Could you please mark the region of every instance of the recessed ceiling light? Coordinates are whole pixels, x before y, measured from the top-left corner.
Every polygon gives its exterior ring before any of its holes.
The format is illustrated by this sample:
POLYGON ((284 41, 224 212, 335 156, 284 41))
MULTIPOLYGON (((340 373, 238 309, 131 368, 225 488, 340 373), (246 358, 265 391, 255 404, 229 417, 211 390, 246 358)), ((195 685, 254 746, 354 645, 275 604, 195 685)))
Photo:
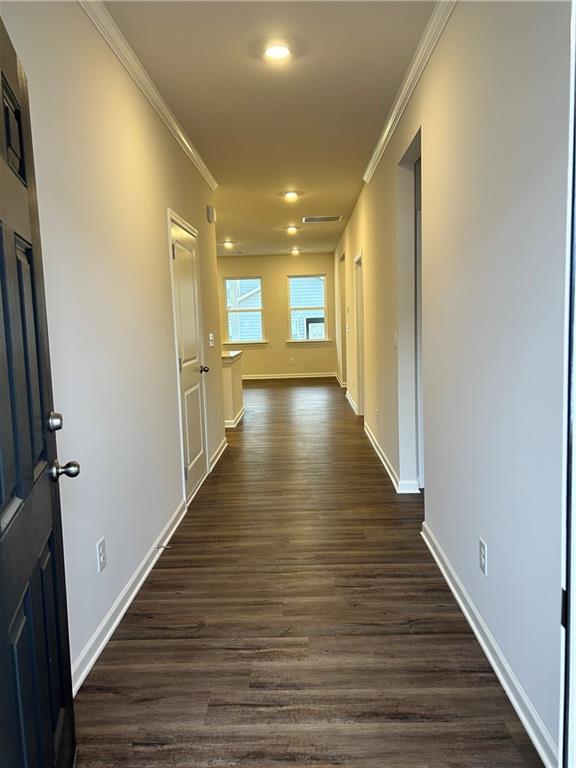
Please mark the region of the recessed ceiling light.
POLYGON ((299 197, 299 193, 295 191, 287 191, 283 193, 283 197, 285 201, 291 202, 295 202, 299 197))
POLYGON ((300 254, 300 250, 296 247, 291 250, 291 254, 294 256, 296 256, 300 254))
POLYGON ((278 44, 267 46, 264 52, 264 56, 268 59, 274 61, 281 61, 286 59, 290 57, 291 53, 289 46, 278 44))
POLYGON ((233 242, 229 241, 225 241, 223 244, 224 248, 228 249, 229 250, 233 249, 235 244, 233 242))
POLYGON ((291 225, 286 228, 286 232, 290 235, 295 235, 298 231, 298 227, 294 226, 295 225, 291 225))

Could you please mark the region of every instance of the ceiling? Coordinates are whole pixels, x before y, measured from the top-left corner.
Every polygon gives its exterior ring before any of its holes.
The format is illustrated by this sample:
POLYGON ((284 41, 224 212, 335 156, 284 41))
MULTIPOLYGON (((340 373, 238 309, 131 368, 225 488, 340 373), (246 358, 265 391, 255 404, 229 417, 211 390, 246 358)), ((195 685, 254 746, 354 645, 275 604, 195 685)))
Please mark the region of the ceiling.
POLYGON ((434 2, 330 2, 143 2, 106 2, 106 6, 219 184, 216 195, 218 254, 223 255, 287 254, 296 245, 303 254, 333 252, 362 186, 362 176, 434 5, 434 2), (261 55, 265 41, 287 41, 295 55, 281 65, 265 62, 261 55), (342 214, 342 223, 302 225, 302 215, 342 214), (304 192, 296 203, 286 203, 278 193, 291 189, 304 192), (301 226, 297 234, 290 237, 284 229, 290 224, 301 226), (220 245, 227 238, 237 244, 231 253, 220 245))

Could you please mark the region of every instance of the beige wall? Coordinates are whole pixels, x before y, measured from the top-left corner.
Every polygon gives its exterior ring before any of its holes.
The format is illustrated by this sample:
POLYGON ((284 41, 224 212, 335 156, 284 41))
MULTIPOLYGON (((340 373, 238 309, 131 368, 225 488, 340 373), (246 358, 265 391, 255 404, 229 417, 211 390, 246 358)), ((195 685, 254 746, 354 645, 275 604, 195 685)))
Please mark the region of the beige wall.
POLYGON ((206 362, 212 370, 207 379, 208 439, 210 453, 214 453, 225 435, 217 413, 223 411, 214 227, 206 222, 206 207, 214 195, 77 3, 11 3, 1 5, 2 16, 29 78, 56 408, 64 413, 65 425, 57 440, 60 460, 78 459, 83 467, 78 480, 61 482, 72 657, 76 679, 98 646, 98 629, 145 558, 182 501, 181 457, 167 224, 168 207, 198 228, 205 335, 214 332, 218 343, 210 350, 205 338, 206 362), (96 567, 96 541, 106 537, 109 564, 99 576, 96 567))
POLYGON ((223 335, 227 329, 224 294, 224 278, 229 277, 261 277, 263 294, 263 317, 265 344, 228 344, 228 348, 244 349, 242 364, 244 376, 289 376, 323 374, 334 375, 336 371, 334 285, 334 261, 332 255, 284 256, 247 256, 218 258, 218 264, 221 318, 223 335), (330 341, 320 342, 289 342, 288 275, 308 275, 325 274, 327 278, 326 289, 327 311, 327 333, 330 341))
MULTIPOLYGON (((558 742, 561 687, 561 637, 560 614, 564 477, 566 225, 569 105, 569 5, 565 3, 458 3, 370 183, 365 186, 336 253, 346 252, 346 302, 352 306, 348 322, 353 326, 353 256, 364 249, 366 422, 395 470, 399 472, 398 366, 394 338, 403 314, 397 300, 399 266, 397 193, 401 159, 420 129, 422 138, 424 370, 426 522, 472 605, 492 636, 529 726, 552 764, 558 742), (489 572, 485 577, 478 567, 478 538, 488 543, 489 572)), ((347 336, 347 384, 356 397, 354 327, 347 336)))

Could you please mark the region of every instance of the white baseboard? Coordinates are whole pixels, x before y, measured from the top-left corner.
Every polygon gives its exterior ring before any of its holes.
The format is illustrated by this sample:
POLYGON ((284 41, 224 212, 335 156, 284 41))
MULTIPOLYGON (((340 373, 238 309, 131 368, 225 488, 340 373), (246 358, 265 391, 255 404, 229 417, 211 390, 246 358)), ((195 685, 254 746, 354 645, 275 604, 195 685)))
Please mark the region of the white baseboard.
POLYGON ((210 459, 209 464, 209 472, 212 472, 223 453, 228 445, 226 437, 224 437, 216 450, 210 459))
POLYGON ((420 493, 417 480, 408 481, 406 480, 400 480, 394 467, 388 458, 374 435, 365 420, 364 425, 364 431, 385 468, 398 494, 413 494, 420 493))
POLYGON ((336 378, 340 386, 340 387, 345 389, 347 385, 346 382, 343 381, 338 373, 336 373, 336 378))
POLYGON ((225 420, 224 424, 226 428, 235 428, 242 419, 245 413, 244 406, 242 408, 233 420, 225 420))
POLYGON ((547 768, 558 768, 559 753, 558 748, 504 655, 451 564, 441 546, 425 521, 422 528, 422 536, 483 650, 539 754, 547 768))
POLYGON ((346 394, 346 398, 355 414, 355 415, 359 416, 357 405, 351 395, 349 390, 347 390, 346 394))
POLYGON ((76 695, 86 677, 102 652, 111 636, 136 596, 142 585, 163 551, 160 547, 167 544, 178 527, 186 512, 187 507, 183 500, 173 513, 171 517, 102 621, 72 664, 73 695, 76 695))
POLYGON ((251 374, 242 375, 242 380, 258 380, 281 379, 291 379, 314 378, 337 378, 337 374, 334 372, 328 372, 324 373, 301 373, 279 374, 259 374, 255 375, 251 374))

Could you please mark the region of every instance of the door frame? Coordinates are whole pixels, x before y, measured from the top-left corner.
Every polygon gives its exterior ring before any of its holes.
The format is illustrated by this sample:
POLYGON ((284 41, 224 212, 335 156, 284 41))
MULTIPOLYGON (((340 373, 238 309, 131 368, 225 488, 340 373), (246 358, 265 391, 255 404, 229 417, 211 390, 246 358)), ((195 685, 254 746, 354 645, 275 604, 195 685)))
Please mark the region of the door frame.
POLYGON ((177 225, 196 239, 197 247, 197 257, 195 263, 197 321, 200 348, 199 348, 202 365, 204 361, 204 340, 202 303, 200 286, 199 253, 199 234, 197 229, 174 211, 168 207, 167 214, 168 254, 170 274, 174 350, 174 363, 176 374, 176 382, 179 424, 181 468, 182 498, 186 506, 190 504, 210 471, 210 461, 208 451, 208 429, 205 379, 202 375, 200 379, 201 393, 201 400, 203 412, 202 420, 205 463, 205 472, 190 497, 187 499, 186 480, 186 459, 184 451, 183 404, 182 405, 181 376, 179 361, 178 336, 178 325, 175 296, 175 286, 174 261, 172 253, 173 241, 171 231, 172 225, 177 225))
POLYGON ((562 602, 563 646, 563 686, 561 706, 561 727, 560 740, 561 766, 569 768, 576 762, 576 612, 574 608, 574 597, 576 593, 576 517, 574 513, 576 506, 576 290, 576 198, 574 181, 576 177, 576 116, 575 112, 576 92, 576 0, 572 0, 570 26, 570 112, 569 135, 569 166, 567 183, 568 197, 567 223, 568 241, 567 291, 568 301, 568 359, 567 374, 566 453, 565 518, 564 522, 565 548, 565 557, 563 565, 563 598, 562 602))
POLYGON ((364 298, 363 275, 363 250, 361 249, 354 259, 354 308, 356 359, 357 411, 358 415, 364 415, 365 395, 365 383, 364 366, 365 362, 364 351, 364 298), (358 301, 359 291, 361 300, 362 301, 358 301))
POLYGON ((414 258, 415 266, 414 270, 415 284, 415 346, 416 430, 417 472, 417 480, 419 491, 425 488, 424 422, 423 369, 423 279, 422 238, 422 174, 421 155, 414 164, 414 258))

